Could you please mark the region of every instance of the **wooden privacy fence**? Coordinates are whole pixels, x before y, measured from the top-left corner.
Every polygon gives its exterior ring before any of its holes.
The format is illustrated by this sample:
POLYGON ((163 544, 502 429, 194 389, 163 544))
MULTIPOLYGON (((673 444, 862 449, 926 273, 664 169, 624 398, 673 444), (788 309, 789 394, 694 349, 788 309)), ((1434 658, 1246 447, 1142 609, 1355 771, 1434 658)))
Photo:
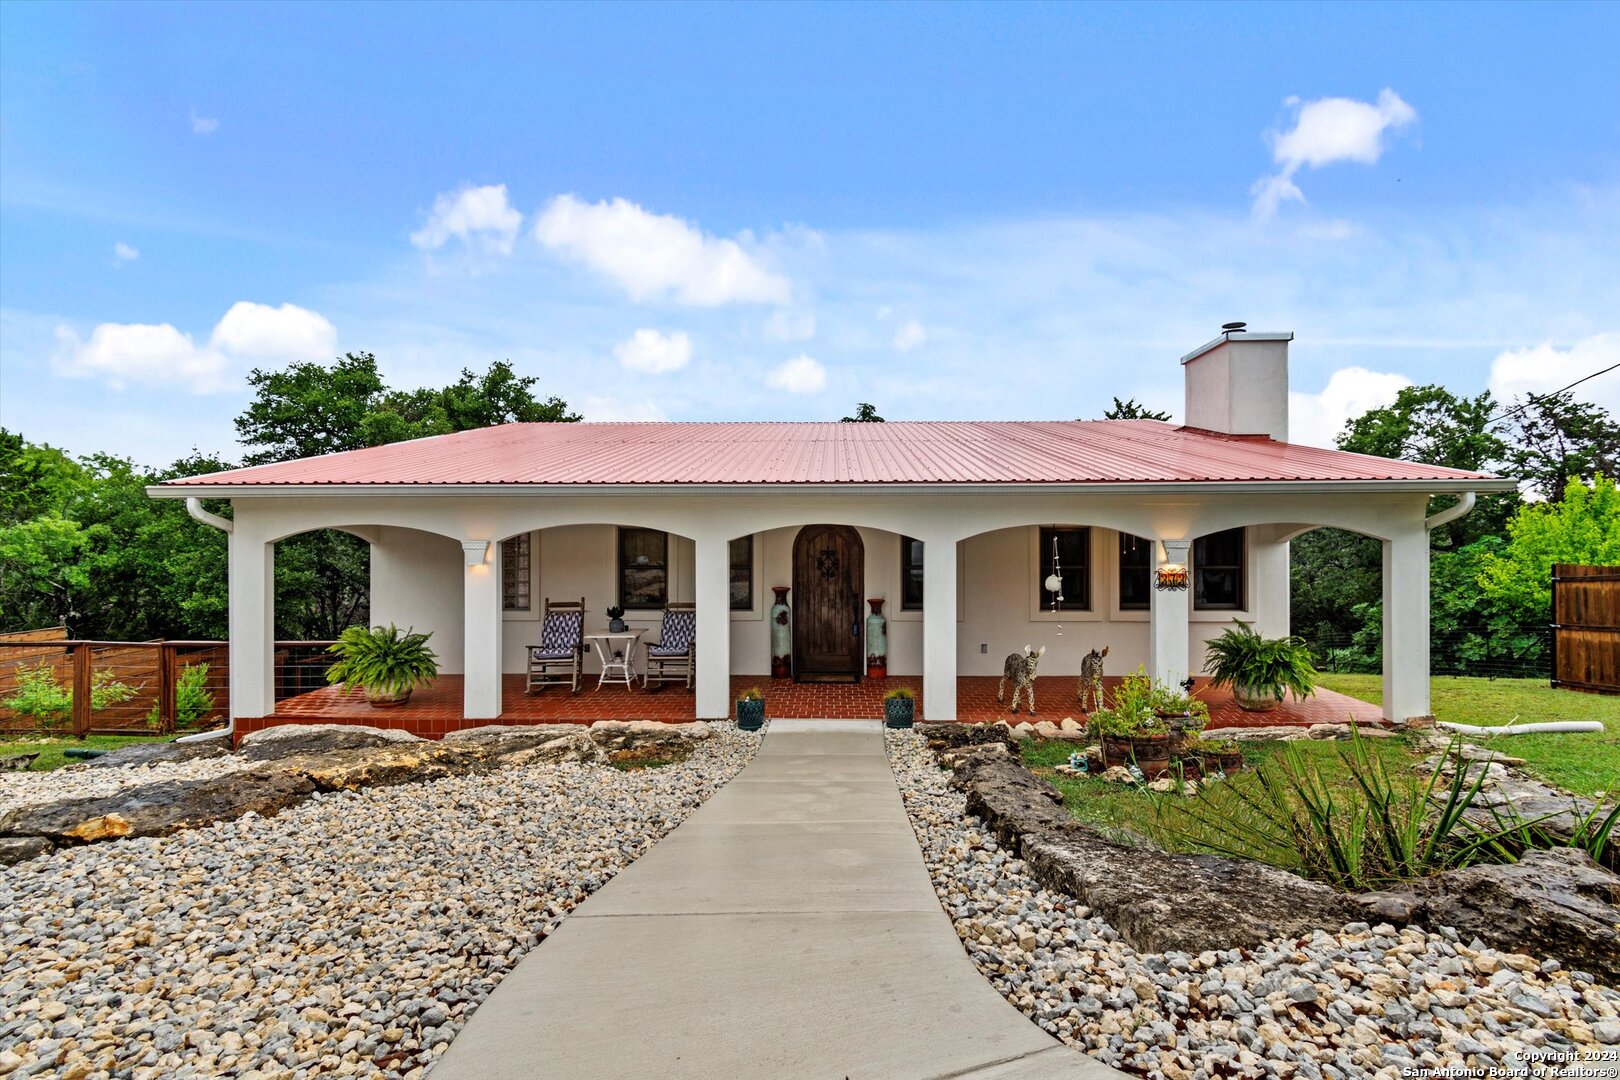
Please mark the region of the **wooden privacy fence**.
MULTIPOLYGON (((127 642, 68 640, 43 631, 0 637, 0 732, 58 733, 80 736, 91 734, 164 734, 177 731, 206 730, 226 723, 229 705, 229 646, 223 641, 167 641, 127 642)), ((325 686, 325 672, 333 658, 324 651, 329 642, 276 642, 275 661, 275 695, 278 700, 325 686)))
POLYGON ((1620 567, 1555 564, 1552 571, 1553 686, 1601 694, 1620 694, 1620 567))

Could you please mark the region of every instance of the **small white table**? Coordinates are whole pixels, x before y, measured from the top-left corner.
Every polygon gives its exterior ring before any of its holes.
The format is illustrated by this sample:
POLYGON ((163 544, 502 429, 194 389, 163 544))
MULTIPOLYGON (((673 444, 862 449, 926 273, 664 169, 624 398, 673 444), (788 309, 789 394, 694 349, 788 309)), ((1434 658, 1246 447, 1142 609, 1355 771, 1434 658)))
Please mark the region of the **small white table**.
POLYGON ((598 683, 598 692, 607 683, 632 687, 637 674, 634 669, 635 649, 646 629, 634 629, 621 632, 605 631, 583 635, 593 645, 600 660, 602 669, 598 683))

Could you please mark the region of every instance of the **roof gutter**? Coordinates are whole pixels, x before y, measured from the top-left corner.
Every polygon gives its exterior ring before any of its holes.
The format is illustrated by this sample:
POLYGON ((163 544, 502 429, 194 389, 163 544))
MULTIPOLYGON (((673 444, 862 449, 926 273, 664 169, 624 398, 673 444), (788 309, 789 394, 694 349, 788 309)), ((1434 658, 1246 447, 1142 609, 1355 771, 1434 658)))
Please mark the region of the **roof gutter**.
MULTIPOLYGON (((195 520, 229 534, 234 531, 234 522, 203 509, 200 498, 189 496, 184 500, 187 513, 195 520)), ((177 743, 196 743, 215 740, 222 738, 234 740, 234 713, 227 710, 228 719, 225 727, 211 731, 182 736, 174 740, 177 743)))
POLYGON ((1425 528, 1430 531, 1466 516, 1473 510, 1476 504, 1476 492, 1469 491, 1464 493, 1457 503, 1449 508, 1425 519, 1425 528))

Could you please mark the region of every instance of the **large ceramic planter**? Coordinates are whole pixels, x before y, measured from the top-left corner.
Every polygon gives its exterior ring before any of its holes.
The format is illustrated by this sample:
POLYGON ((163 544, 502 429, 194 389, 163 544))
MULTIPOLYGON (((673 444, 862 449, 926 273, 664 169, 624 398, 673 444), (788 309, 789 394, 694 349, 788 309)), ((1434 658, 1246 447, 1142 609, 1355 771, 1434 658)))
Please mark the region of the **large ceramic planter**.
POLYGON ((736 723, 739 730, 756 731, 762 728, 765 716, 765 700, 761 699, 741 699, 736 702, 737 716, 736 723))
POLYGON ((1170 737, 1166 735, 1143 737, 1127 737, 1106 735, 1101 739, 1105 767, 1130 765, 1133 761, 1148 779, 1153 779, 1169 769, 1171 758, 1170 737))
POLYGON ((1234 683, 1232 689, 1234 699, 1242 710, 1253 712, 1268 712, 1276 709, 1280 703, 1280 698, 1269 690, 1249 687, 1234 683))
POLYGON ((791 651, 792 647, 791 612, 787 602, 790 587, 776 585, 773 589, 776 599, 769 612, 771 651, 771 678, 784 679, 791 677, 791 651))
POLYGON ((868 599, 871 610, 866 622, 867 678, 885 678, 887 673, 887 659, 886 620, 881 611, 885 599, 868 599))
POLYGON ((914 721, 915 699, 909 698, 891 698, 885 700, 885 725, 890 728, 912 728, 914 721))
POLYGON ((412 693, 412 689, 407 689, 402 692, 392 692, 368 689, 366 693, 368 702, 373 708, 392 708, 402 706, 410 700, 412 693))

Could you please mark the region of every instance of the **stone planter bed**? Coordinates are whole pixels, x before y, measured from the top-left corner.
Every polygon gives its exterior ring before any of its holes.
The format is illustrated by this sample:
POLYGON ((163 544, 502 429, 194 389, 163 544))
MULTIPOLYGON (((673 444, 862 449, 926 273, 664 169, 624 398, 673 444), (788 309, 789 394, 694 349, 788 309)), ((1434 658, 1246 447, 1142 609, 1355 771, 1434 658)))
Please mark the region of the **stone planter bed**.
MULTIPOLYGON (((967 812, 968 798, 949 784, 922 732, 888 732, 889 757, 941 903, 976 965, 1007 998, 1044 1029, 1114 1067, 1171 1080, 1209 1080, 1214 1077, 1395 1078, 1401 1069, 1506 1065, 1517 1056, 1552 1051, 1611 1052, 1620 1047, 1620 991, 1552 961, 1489 949, 1444 927, 1423 929, 1357 921, 1348 898, 1321 895, 1307 882, 1297 895, 1331 926, 1304 930, 1312 915, 1295 913, 1293 898, 1250 914, 1237 932, 1243 944, 1218 948, 1203 899, 1143 894, 1120 902, 1120 913, 1139 912, 1129 936, 1150 940, 1166 921, 1185 922, 1193 948, 1133 948, 1119 930, 1071 896, 1041 887, 1024 860, 1015 856, 982 821, 967 812), (1262 935, 1272 924, 1288 924, 1287 933, 1262 935)), ((1176 872, 1219 879, 1225 871, 1213 863, 1195 861, 1176 872)), ((1268 884, 1263 873, 1231 886, 1262 891, 1268 884)), ((1049 802, 1041 813, 1062 810, 1049 802)))
MULTIPOLYGON (((661 838, 745 765, 760 740, 726 727, 695 743, 686 762, 623 772, 604 763, 524 764, 523 757, 482 758, 481 769, 412 784, 387 775, 359 791, 321 788, 332 762, 302 766, 318 790, 270 818, 251 812, 172 834, 68 846, 0 871, 0 1075, 146 1079, 199 1077, 421 1076, 500 979, 578 903, 661 838)), ((112 796, 160 780, 202 781, 246 768, 240 754, 222 758, 121 769, 71 770, 5 793, 14 806, 85 793, 112 796)), ((596 736, 603 749, 633 744, 636 734, 606 730, 596 736)))

